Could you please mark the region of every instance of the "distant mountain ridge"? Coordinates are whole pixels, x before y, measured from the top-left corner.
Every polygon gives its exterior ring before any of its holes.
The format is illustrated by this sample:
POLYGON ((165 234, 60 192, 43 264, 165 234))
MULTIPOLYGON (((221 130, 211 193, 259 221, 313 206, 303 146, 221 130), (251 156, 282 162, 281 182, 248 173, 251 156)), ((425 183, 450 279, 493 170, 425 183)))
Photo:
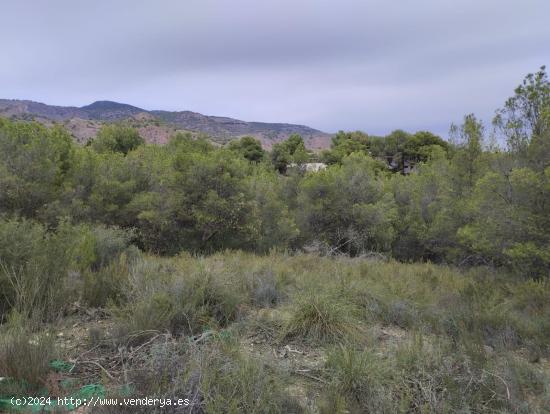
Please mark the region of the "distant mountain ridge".
POLYGON ((183 130, 208 134, 215 142, 224 143, 236 138, 247 135, 253 136, 260 140, 265 148, 270 148, 275 143, 285 139, 292 134, 296 133, 302 136, 307 147, 312 150, 329 148, 332 135, 303 125, 280 123, 249 122, 226 117, 204 115, 199 113, 188 111, 170 111, 154 110, 150 111, 127 104, 110 101, 97 101, 89 105, 80 107, 62 106, 55 106, 27 100, 16 100, 0 99, 0 117, 5 117, 19 119, 33 119, 46 124, 56 122, 65 124, 78 141, 85 142, 93 137, 103 122, 113 122, 127 120, 139 128, 146 141, 160 143, 166 142, 171 134, 179 130, 183 130))

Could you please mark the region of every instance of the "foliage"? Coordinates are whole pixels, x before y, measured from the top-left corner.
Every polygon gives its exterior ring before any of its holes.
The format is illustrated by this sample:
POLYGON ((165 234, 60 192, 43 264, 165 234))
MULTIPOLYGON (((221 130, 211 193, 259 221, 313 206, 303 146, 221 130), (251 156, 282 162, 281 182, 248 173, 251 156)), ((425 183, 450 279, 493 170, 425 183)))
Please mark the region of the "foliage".
POLYGON ((329 164, 341 164, 344 158, 354 153, 358 153, 367 154, 386 163, 390 169, 400 172, 405 172, 405 165, 413 165, 419 162, 424 162, 428 160, 435 148, 439 147, 447 152, 450 146, 441 138, 427 131, 420 131, 412 135, 401 130, 397 130, 384 137, 380 137, 370 136, 360 131, 350 132, 339 131, 333 138, 331 148, 331 150, 323 152, 322 156, 322 160, 329 164))
POLYGON ((121 125, 106 126, 91 146, 78 147, 61 127, 46 128, 36 123, 0 120, 0 372, 11 379, 0 382, 0 396, 17 395, 44 387, 50 360, 58 354, 52 329, 59 319, 71 314, 65 325, 82 315, 88 323, 91 312, 77 313, 83 306, 104 308, 106 330, 90 327, 91 352, 105 353, 99 360, 104 370, 120 367, 120 376, 142 396, 191 396, 195 412, 546 412, 550 406, 547 359, 550 354, 550 115, 545 68, 527 78, 496 116, 496 132, 507 138, 508 150, 488 146, 484 124, 471 113, 452 129, 450 144, 425 130, 412 134, 397 129, 384 138, 357 132, 339 132, 323 158, 330 166, 316 173, 288 167, 311 159, 300 136, 293 136, 273 147, 270 162, 259 143, 248 136, 225 147, 216 147, 206 139, 178 133, 164 146, 144 145, 136 131, 121 125))
POLYGON ((360 131, 350 132, 339 131, 332 139, 331 150, 329 151, 325 151, 322 155, 322 160, 328 164, 341 163, 343 158, 357 152, 368 153, 370 145, 370 137, 366 134, 360 131))
POLYGON ((59 127, 48 129, 37 123, 12 122, 0 118, 0 212, 15 212, 26 217, 36 218, 47 203, 54 202, 60 195, 64 180, 73 163, 74 145, 68 133, 59 127))
MULTIPOLYGON (((550 377, 542 362, 550 353, 550 285, 545 281, 522 280, 479 267, 466 272, 451 267, 429 264, 406 264, 345 257, 332 258, 309 255, 290 256, 276 253, 261 256, 240 252, 225 252, 199 258, 186 254, 164 258, 144 254, 116 270, 126 283, 112 286, 121 300, 111 302, 108 314, 114 314, 119 328, 105 330, 93 349, 117 363, 125 346, 133 356, 124 361, 136 395, 153 396, 185 395, 210 412, 223 411, 222 407, 253 412, 307 412, 307 407, 328 413, 346 410, 352 412, 473 411, 545 412, 550 377), (257 288, 267 283, 285 300, 263 300, 264 296, 257 288), (292 355, 281 356, 286 349, 292 355)), ((9 376, 18 379, 30 378, 40 387, 46 363, 57 352, 49 346, 52 334, 24 331, 16 342, 13 329, 29 320, 13 312, 8 323, 0 328, 0 369, 11 365, 9 376), (24 359, 37 362, 33 366, 13 364, 24 359)), ((58 299, 71 303, 74 297, 66 296, 58 299)), ((101 269, 110 271, 117 261, 101 269)), ((111 327, 113 319, 101 321, 111 327)), ((85 292, 96 287, 82 286, 85 292)))
POLYGON ((0 370, 5 378, 0 383, 0 395, 12 394, 24 396, 39 391, 45 384, 50 362, 56 355, 55 345, 52 337, 46 333, 33 333, 21 326, 21 322, 12 323, 3 327, 4 331, 0 337, 0 370))
POLYGON ((276 170, 277 170, 281 173, 285 173, 289 164, 295 164, 299 165, 307 162, 309 156, 305 148, 304 142, 301 136, 297 134, 292 134, 288 139, 280 143, 274 144, 271 153, 272 162, 276 170))
POLYGON ((78 270, 83 264, 81 254, 86 253, 86 235, 80 235, 78 229, 65 224, 61 225, 57 233, 50 233, 42 225, 25 220, 0 220, 0 293, 2 297, 2 317, 11 309, 26 316, 48 319, 54 319, 63 308, 67 285, 70 270, 78 270))
POLYGON ((550 83, 544 66, 542 66, 538 72, 534 74, 528 74, 523 81, 515 90, 514 96, 508 99, 505 104, 504 108, 498 110, 493 122, 498 131, 505 136, 510 150, 520 156, 524 155, 531 140, 535 137, 541 137, 547 133, 550 125, 550 83))
POLYGON ((345 341, 353 338, 357 333, 356 321, 354 320, 353 315, 356 311, 353 306, 348 304, 329 295, 322 295, 310 293, 296 299, 290 319, 287 322, 283 329, 283 334, 285 338, 298 338, 314 342, 330 342, 345 341))
POLYGON ((125 155, 132 150, 143 144, 144 140, 134 128, 122 125, 123 124, 112 124, 103 126, 99 131, 95 139, 91 143, 92 148, 98 152, 118 152, 125 155))
POLYGON ((353 253, 368 251, 388 251, 394 238, 393 225, 396 218, 393 198, 387 190, 384 179, 385 173, 384 165, 366 155, 353 154, 345 158, 341 166, 333 166, 319 173, 306 176, 299 187, 297 219, 304 237, 309 241, 321 238, 336 250, 353 253))
POLYGON ((286 394, 280 377, 273 373, 270 367, 266 367, 264 363, 241 353, 234 342, 230 340, 219 340, 204 351, 200 359, 201 363, 200 370, 202 374, 202 389, 206 412, 226 412, 269 413, 298 412, 302 411, 288 394, 286 394))
MULTIPOLYGON (((0 214, 36 220, 48 234, 67 221, 89 225, 115 227, 131 232, 130 240, 143 250, 163 254, 177 254, 183 250, 195 253, 210 253, 225 249, 240 249, 262 253, 272 249, 287 250, 317 249, 329 254, 344 253, 354 256, 376 252, 409 261, 428 260, 465 266, 480 264, 503 267, 525 277, 548 277, 549 221, 550 116, 548 79, 544 68, 527 76, 495 118, 496 133, 508 139, 508 150, 503 152, 489 142, 483 122, 470 113, 461 124, 451 126, 451 143, 427 131, 409 133, 398 129, 381 138, 360 132, 339 132, 334 136, 331 150, 319 155, 330 167, 315 173, 287 166, 303 164, 312 158, 298 134, 272 146, 271 165, 259 141, 246 136, 220 149, 203 137, 195 138, 189 133, 177 133, 166 146, 144 145, 137 131, 123 124, 107 124, 90 146, 79 147, 61 127, 46 128, 34 122, 0 121, 0 214)), ((21 269, 8 270, 20 276, 21 269)), ((113 235, 115 245, 121 241, 113 235)))
POLYGON ((260 252, 266 252, 272 249, 287 249, 299 234, 299 230, 295 224, 295 220, 289 208, 284 202, 283 187, 283 183, 279 180, 277 176, 269 171, 262 171, 257 173, 249 178, 247 192, 252 201, 252 215, 251 219, 258 223, 255 238, 256 250, 260 252))
POLYGON ((246 136, 237 140, 231 141, 228 148, 240 154, 249 161, 258 163, 265 159, 265 152, 262 147, 260 142, 252 137, 246 136))
MULTIPOLYGON (((84 284, 88 289, 84 294, 86 301, 90 293, 90 280, 96 280, 99 276, 94 272, 103 271, 104 267, 117 260, 122 253, 131 253, 133 249, 128 249, 129 235, 124 231, 102 227, 91 228, 85 225, 72 225, 63 221, 54 232, 48 231, 43 225, 26 220, 0 219, 0 294, 2 298, 0 310, 0 320, 4 319, 11 310, 34 319, 53 320, 59 316, 68 304, 67 297, 78 299, 78 289, 83 273, 88 275, 84 284)), ((104 293, 111 282, 112 275, 110 272, 100 286, 104 293)), ((102 301, 108 300, 106 296, 102 301)))

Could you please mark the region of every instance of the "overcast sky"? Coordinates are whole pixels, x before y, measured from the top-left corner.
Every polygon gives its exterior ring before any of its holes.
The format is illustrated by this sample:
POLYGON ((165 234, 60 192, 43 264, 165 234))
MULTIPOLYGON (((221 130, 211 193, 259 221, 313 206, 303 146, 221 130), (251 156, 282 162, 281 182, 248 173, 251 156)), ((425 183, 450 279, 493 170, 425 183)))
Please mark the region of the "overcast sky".
POLYGON ((489 123, 495 109, 500 106, 526 74, 550 62, 550 0, 148 0, 1 0, 0 8, 0 98, 30 99, 50 104, 83 106, 96 100, 115 100, 148 109, 187 110, 248 120, 305 124, 329 132, 360 129, 373 134, 383 134, 398 128, 414 131, 424 129, 447 135, 450 123, 459 121, 464 114, 473 112, 489 123))

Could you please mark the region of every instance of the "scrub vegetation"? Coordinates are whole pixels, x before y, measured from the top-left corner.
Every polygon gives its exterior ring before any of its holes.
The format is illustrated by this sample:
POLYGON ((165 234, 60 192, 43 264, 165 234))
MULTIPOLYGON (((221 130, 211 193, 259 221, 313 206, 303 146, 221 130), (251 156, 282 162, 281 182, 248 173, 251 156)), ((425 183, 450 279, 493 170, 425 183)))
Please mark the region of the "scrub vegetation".
MULTIPOLYGON (((79 146, 61 126, 47 128, 37 123, 0 119, 0 401, 12 396, 35 395, 64 396, 86 384, 102 384, 108 396, 188 398, 189 407, 132 407, 132 412, 251 413, 474 412, 544 413, 550 410, 550 85, 544 69, 527 77, 496 115, 491 132, 473 115, 465 115, 463 124, 451 127, 451 143, 428 132, 395 131, 384 138, 357 132, 338 132, 329 151, 313 155, 296 134, 267 152, 250 136, 220 147, 203 138, 178 133, 164 146, 146 144, 136 131, 124 124, 108 124, 88 146, 79 146), (328 167, 308 173, 306 163, 323 161, 328 167), (493 143, 496 138, 506 143, 506 150, 493 143)), ((119 412, 129 408, 100 407, 93 412, 119 412)))

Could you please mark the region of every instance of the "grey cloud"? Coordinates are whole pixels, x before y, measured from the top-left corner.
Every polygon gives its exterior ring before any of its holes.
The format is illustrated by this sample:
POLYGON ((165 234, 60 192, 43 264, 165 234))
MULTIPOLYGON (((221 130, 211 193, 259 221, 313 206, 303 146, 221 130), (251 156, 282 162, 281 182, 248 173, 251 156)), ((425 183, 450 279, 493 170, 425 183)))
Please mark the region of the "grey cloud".
POLYGON ((113 99, 152 109, 185 109, 252 120, 295 122, 331 131, 342 129, 361 129, 374 133, 384 133, 396 128, 434 130, 445 135, 451 121, 457 121, 465 113, 474 111, 487 120, 525 74, 548 62, 550 55, 550 27, 547 23, 550 5, 546 0, 505 1, 439 0, 396 1, 366 0, 159 0, 155 1, 131 0, 80 2, 72 0, 8 0, 0 5, 0 44, 4 53, 0 70, 0 93, 1 97, 34 99, 49 103, 82 105, 97 99, 113 99))

